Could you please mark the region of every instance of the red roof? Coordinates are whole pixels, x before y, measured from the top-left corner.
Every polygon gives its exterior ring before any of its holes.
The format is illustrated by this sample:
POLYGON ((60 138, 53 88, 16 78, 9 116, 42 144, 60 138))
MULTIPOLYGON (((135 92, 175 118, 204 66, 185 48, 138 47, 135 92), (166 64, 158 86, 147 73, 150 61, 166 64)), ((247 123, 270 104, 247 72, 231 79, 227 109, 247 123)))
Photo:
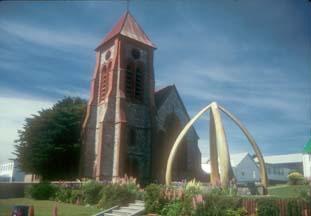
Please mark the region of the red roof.
POLYGON ((107 34, 103 40, 96 49, 97 49, 105 43, 111 39, 119 34, 127 37, 147 45, 156 48, 155 46, 141 28, 130 13, 128 10, 120 19, 110 32, 107 34))

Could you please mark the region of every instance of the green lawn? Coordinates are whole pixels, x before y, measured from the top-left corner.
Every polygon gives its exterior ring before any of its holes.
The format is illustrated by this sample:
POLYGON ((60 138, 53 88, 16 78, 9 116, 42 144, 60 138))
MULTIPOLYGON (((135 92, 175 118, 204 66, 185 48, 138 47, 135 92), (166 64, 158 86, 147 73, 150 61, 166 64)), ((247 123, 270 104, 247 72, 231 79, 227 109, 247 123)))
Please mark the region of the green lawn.
POLYGON ((279 186, 269 187, 268 190, 268 194, 271 195, 284 198, 296 197, 299 196, 299 195, 301 191, 305 191, 309 189, 311 187, 307 185, 281 185, 279 186))
POLYGON ((100 210, 94 207, 88 207, 69 204, 52 201, 40 201, 27 198, 15 198, 13 199, 0 199, 0 216, 7 216, 11 215, 12 207, 12 206, 17 205, 32 205, 34 206, 35 216, 50 216, 52 215, 54 206, 57 206, 58 210, 58 216, 89 216, 94 214, 100 211, 100 210))

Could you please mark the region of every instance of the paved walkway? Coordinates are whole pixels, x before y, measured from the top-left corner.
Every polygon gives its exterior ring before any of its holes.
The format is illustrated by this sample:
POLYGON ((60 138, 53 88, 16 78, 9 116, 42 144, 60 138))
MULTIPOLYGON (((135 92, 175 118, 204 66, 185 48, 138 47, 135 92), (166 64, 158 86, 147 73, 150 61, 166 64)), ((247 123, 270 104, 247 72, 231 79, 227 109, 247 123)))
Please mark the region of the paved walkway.
POLYGON ((279 188, 287 187, 289 185, 285 184, 284 185, 280 185, 272 186, 268 187, 268 189, 272 189, 279 188))
POLYGON ((116 206, 109 209, 101 212, 94 215, 92 216, 138 216, 143 214, 145 210, 144 203, 144 201, 138 200, 137 199, 134 203, 130 203, 129 206, 123 207, 116 206))

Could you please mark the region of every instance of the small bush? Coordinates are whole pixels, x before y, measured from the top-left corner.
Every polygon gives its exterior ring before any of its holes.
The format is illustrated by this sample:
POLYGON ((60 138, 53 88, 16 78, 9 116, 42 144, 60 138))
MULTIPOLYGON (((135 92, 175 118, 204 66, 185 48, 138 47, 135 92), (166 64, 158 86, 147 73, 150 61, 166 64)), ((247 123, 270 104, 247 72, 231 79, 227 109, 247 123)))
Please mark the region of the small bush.
POLYGON ((294 172, 288 175, 288 184, 293 185, 303 185, 305 181, 303 176, 301 176, 303 175, 297 172, 294 172))
POLYGON ((302 212, 301 211, 300 207, 298 206, 298 202, 295 198, 294 200, 288 200, 286 214, 288 216, 296 216, 301 215, 302 212))
POLYGON ((109 184, 104 187, 101 192, 101 198, 98 204, 98 206, 105 209, 110 208, 116 205, 126 205, 131 202, 135 200, 137 196, 137 193, 139 189, 135 184, 130 183, 124 184, 119 184, 115 183, 113 184, 109 184))
POLYGON ((276 203, 276 200, 274 199, 269 199, 263 198, 265 199, 259 199, 257 202, 257 216, 279 216, 279 209, 276 203))
POLYGON ((43 182, 41 183, 36 184, 32 186, 31 186, 27 192, 27 196, 28 196, 34 199, 39 200, 47 200, 54 197, 55 193, 57 190, 57 188, 48 182, 43 182))
POLYGON ((79 205, 80 204, 84 204, 83 199, 84 201, 83 196, 84 198, 83 192, 79 189, 72 189, 71 194, 71 196, 70 203, 74 203, 79 205))
POLYGON ((54 200, 68 203, 71 203, 71 196, 72 190, 69 188, 67 188, 63 186, 58 186, 57 190, 54 196, 54 200))
POLYGON ((93 180, 89 180, 91 181, 88 181, 84 184, 83 184, 81 189, 83 194, 83 202, 87 204, 97 204, 99 201, 101 197, 101 192, 103 188, 103 185, 99 182, 93 180))
POLYGON ((82 190, 80 189, 69 188, 64 186, 58 186, 54 196, 54 200, 67 203, 79 204, 83 204, 84 202, 84 195, 82 190))
POLYGON ((311 206, 311 187, 310 187, 306 190, 301 190, 299 196, 300 198, 311 206))
POLYGON ((196 195, 202 194, 202 192, 201 183, 199 182, 194 181, 196 180, 193 180, 189 181, 186 185, 185 190, 185 194, 192 197, 196 195))
POLYGON ((165 203, 164 194, 163 190, 161 185, 153 184, 149 184, 145 189, 146 194, 145 195, 145 199, 144 197, 146 212, 149 213, 160 213, 162 208, 163 208, 165 203))
POLYGON ((185 215, 184 213, 183 215, 183 210, 184 204, 180 201, 173 201, 175 202, 171 202, 167 204, 167 205, 163 207, 161 211, 161 215, 166 216, 176 216, 185 215))
POLYGON ((240 208, 242 207, 242 200, 240 197, 234 196, 217 195, 213 194, 207 194, 204 196, 205 204, 205 211, 206 215, 220 216, 227 215, 232 215, 234 211, 236 211, 240 208))

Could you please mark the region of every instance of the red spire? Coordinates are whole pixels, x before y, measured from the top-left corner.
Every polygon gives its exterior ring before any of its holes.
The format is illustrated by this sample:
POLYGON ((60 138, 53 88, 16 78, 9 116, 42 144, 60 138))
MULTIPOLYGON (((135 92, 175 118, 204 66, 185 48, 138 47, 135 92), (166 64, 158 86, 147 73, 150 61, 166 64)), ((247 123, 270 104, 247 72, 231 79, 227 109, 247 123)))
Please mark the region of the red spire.
POLYGON ((103 40, 96 49, 97 49, 105 43, 114 37, 119 34, 127 37, 147 45, 156 48, 154 44, 150 41, 148 37, 141 28, 130 13, 131 12, 127 11, 126 12, 120 19, 111 31, 107 34, 103 40))

